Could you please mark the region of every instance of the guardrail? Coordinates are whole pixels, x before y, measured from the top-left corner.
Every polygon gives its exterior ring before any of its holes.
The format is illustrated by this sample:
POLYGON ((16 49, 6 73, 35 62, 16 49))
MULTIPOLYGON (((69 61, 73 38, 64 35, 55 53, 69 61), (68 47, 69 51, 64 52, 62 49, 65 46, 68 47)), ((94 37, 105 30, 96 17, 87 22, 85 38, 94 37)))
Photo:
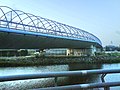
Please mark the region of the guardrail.
POLYGON ((105 82, 104 77, 108 74, 116 73, 120 73, 120 69, 98 69, 96 70, 89 70, 73 71, 69 71, 53 72, 48 72, 36 74, 32 74, 16 75, 4 76, 0 76, 0 82, 9 81, 19 80, 34 79, 43 78, 47 78, 54 77, 55 79, 55 85, 56 87, 44 88, 40 88, 40 90, 71 90, 71 88, 74 89, 82 89, 97 88, 101 88, 101 87, 105 89, 105 90, 109 90, 110 88, 111 87, 116 86, 120 86, 120 82, 105 82), (67 76, 65 77, 72 76, 76 76, 85 75, 89 75, 91 74, 102 74, 101 77, 102 83, 99 83, 85 84, 71 85, 67 86, 57 86, 57 82, 57 77, 62 77, 67 76))
MULTIPOLYGON (((110 90, 109 86, 110 87, 115 86, 120 86, 120 82, 109 82, 107 83, 98 83, 86 84, 82 84, 72 85, 64 86, 54 87, 44 88, 32 89, 35 90, 91 90, 92 89, 93 90, 93 88, 100 88, 104 88, 104 90, 110 90)), ((98 89, 98 90, 99 90, 100 89, 98 89)))

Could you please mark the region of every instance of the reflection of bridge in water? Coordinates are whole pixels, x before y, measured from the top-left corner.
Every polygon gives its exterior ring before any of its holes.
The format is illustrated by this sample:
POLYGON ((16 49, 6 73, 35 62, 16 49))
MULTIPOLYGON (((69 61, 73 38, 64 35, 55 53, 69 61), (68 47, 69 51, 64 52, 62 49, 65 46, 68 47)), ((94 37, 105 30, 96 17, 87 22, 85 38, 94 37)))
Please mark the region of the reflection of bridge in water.
POLYGON ((21 48, 28 49, 28 48, 33 49, 39 49, 58 48, 92 48, 90 47, 101 48, 102 46, 101 41, 95 36, 92 34, 83 30, 64 24, 54 21, 27 13, 24 12, 19 10, 14 10, 10 8, 5 6, 1 6, 0 9, 0 48, 2 49, 6 48, 9 49, 13 49, 13 48, 17 49, 21 48))

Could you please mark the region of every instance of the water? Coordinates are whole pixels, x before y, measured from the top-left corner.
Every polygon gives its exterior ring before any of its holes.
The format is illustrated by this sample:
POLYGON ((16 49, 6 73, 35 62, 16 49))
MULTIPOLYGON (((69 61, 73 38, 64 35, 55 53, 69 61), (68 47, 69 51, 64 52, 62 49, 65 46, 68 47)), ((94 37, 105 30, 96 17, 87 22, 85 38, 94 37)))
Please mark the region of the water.
MULTIPOLYGON (((0 67, 0 76, 11 75, 28 74, 37 73, 46 72, 65 71, 82 70, 100 69, 108 69, 112 68, 110 69, 116 68, 117 70, 120 66, 120 64, 102 64, 104 65, 96 64, 71 64, 69 65, 52 65, 48 66, 28 67, 0 67)), ((54 78, 51 78, 47 79, 42 79, 26 80, 12 81, 4 82, 0 82, 0 90, 22 90, 36 88, 50 86, 54 86, 54 78)), ((58 85, 66 85, 75 84, 86 83, 101 82, 100 75, 90 75, 88 76, 82 76, 72 77, 66 78, 68 77, 58 78, 58 85)), ((120 81, 120 74, 109 74, 105 77, 105 81, 107 82, 120 81)), ((112 87, 111 90, 120 90, 120 87, 112 87)))

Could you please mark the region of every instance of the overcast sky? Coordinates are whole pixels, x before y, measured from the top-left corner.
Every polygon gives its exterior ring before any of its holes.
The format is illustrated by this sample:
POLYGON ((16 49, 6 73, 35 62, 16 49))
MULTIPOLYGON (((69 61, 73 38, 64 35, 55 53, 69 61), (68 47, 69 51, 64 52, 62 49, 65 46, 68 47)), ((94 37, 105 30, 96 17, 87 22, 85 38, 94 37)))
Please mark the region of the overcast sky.
POLYGON ((120 45, 120 0, 0 0, 0 6, 8 6, 14 9, 17 9, 39 16, 53 20, 70 25, 87 31, 95 35, 96 36, 102 41, 103 45, 103 46, 111 44, 111 41, 113 45, 120 45))

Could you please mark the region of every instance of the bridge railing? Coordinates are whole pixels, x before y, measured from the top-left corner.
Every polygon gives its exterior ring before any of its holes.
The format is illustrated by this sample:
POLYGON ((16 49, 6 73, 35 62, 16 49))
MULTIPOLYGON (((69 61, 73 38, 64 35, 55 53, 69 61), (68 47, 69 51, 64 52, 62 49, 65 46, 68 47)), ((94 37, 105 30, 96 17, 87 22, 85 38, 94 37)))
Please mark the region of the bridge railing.
POLYGON ((116 86, 120 86, 120 81, 118 82, 105 82, 104 77, 108 74, 116 73, 120 73, 120 69, 99 69, 95 70, 89 70, 73 71, 69 71, 53 72, 48 72, 36 74, 32 74, 16 75, 4 76, 0 76, 0 82, 10 81, 19 80, 33 79, 44 78, 55 78, 55 86, 56 86, 58 87, 54 87, 42 88, 39 90, 51 90, 49 89, 56 90, 70 90, 71 88, 74 89, 83 89, 98 88, 104 88, 105 90, 109 90, 110 88, 111 87, 116 86), (74 85, 62 86, 57 86, 57 79, 59 77, 63 77, 74 76, 89 75, 91 74, 101 74, 101 77, 102 83, 98 83, 82 84, 74 85))

